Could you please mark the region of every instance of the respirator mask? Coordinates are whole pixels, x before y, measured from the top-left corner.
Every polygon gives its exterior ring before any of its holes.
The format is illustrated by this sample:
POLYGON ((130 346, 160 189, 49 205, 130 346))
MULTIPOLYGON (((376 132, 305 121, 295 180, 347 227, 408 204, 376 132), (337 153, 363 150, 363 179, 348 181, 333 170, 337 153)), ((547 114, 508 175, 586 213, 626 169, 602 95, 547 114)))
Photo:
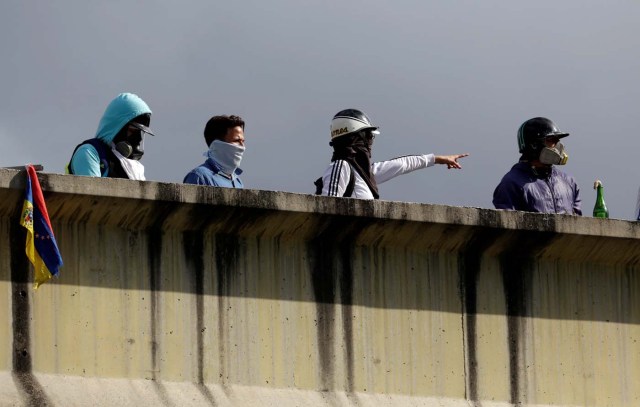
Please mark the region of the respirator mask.
POLYGON ((549 165, 565 165, 568 160, 568 155, 565 151, 562 143, 558 142, 554 147, 544 147, 541 151, 539 156, 539 160, 542 164, 549 165))
POLYGON ((144 139, 146 134, 154 135, 148 127, 136 122, 131 122, 127 125, 126 136, 122 141, 115 143, 115 148, 123 157, 134 160, 140 160, 144 153, 144 139))

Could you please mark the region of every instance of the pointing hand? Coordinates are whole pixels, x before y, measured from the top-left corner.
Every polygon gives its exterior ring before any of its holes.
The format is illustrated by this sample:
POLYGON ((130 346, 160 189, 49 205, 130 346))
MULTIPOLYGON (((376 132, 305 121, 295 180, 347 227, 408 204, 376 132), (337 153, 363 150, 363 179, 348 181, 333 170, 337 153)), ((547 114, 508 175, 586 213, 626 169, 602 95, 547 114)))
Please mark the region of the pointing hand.
POLYGON ((439 156, 435 156, 435 164, 446 164, 448 169, 454 168, 459 169, 463 167, 458 163, 458 159, 469 156, 469 153, 461 154, 439 156))

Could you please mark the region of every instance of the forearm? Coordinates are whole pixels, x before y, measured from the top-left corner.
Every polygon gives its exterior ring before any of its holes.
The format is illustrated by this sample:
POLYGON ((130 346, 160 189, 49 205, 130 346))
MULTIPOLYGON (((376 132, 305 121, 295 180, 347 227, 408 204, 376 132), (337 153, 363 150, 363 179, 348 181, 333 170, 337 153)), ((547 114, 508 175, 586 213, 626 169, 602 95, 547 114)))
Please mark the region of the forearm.
POLYGON ((435 164, 435 156, 432 154, 428 154, 424 155, 418 155, 404 156, 381 162, 377 162, 372 165, 372 172, 377 183, 382 183, 401 175, 415 171, 424 168, 432 166, 435 164))

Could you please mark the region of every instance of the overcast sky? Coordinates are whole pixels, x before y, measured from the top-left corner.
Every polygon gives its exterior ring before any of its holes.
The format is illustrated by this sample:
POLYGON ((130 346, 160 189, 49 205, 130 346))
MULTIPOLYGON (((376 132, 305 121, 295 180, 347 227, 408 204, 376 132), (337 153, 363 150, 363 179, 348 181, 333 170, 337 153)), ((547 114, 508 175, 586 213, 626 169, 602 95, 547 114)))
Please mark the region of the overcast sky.
POLYGON ((345 108, 363 109, 382 132, 374 144, 374 160, 419 153, 471 153, 457 172, 440 165, 397 178, 379 186, 382 199, 492 208, 492 192, 501 178, 519 158, 515 133, 522 122, 536 116, 547 116, 572 135, 564 141, 570 157, 563 169, 575 177, 581 189, 584 213, 590 216, 595 199, 593 181, 600 177, 605 187, 605 196, 612 218, 632 219, 640 180, 638 166, 640 91, 640 3, 573 0, 524 2, 517 1, 250 1, 238 2, 186 1, 69 1, 59 2, 4 0, 0 8, 0 166, 21 165, 30 162, 44 164, 46 172, 62 173, 76 144, 93 136, 106 105, 121 91, 137 93, 153 110, 151 125, 158 137, 146 140, 144 162, 148 180, 180 182, 186 173, 204 161, 205 142, 201 133, 208 118, 218 114, 239 114, 245 119, 247 148, 242 164, 244 184, 249 188, 312 193, 314 180, 325 171, 331 156, 329 125, 332 115, 345 108))

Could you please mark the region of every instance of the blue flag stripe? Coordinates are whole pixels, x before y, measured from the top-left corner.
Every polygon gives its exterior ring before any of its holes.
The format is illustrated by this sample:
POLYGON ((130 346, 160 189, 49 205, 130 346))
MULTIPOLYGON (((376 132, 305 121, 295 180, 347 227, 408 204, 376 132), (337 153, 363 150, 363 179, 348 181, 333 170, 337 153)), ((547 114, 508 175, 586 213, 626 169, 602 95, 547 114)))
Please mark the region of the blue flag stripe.
POLYGON ((62 259, 59 252, 55 238, 39 209, 35 204, 34 209, 33 223, 34 231, 34 243, 36 250, 52 275, 56 275, 60 266, 62 265, 62 259))

